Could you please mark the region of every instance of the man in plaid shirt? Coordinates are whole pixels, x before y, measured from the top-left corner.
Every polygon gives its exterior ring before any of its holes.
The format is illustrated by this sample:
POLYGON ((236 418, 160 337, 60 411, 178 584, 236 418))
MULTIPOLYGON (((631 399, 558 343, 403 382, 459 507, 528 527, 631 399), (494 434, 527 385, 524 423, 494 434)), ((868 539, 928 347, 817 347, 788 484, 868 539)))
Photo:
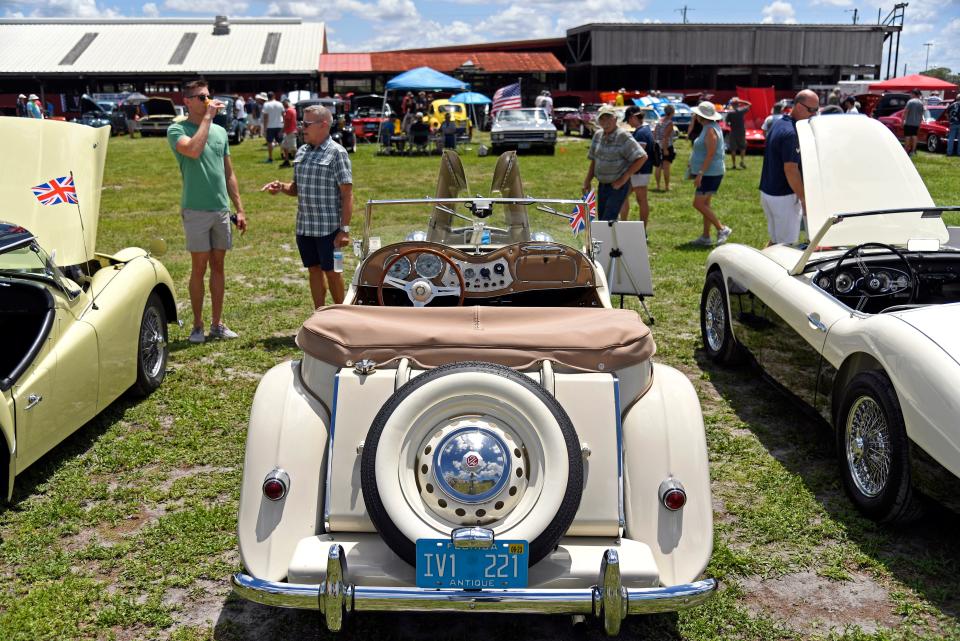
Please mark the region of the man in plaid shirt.
POLYGON ((298 149, 294 161, 294 178, 289 184, 276 180, 266 184, 261 190, 272 194, 283 193, 298 198, 296 229, 296 240, 303 264, 308 269, 310 288, 315 308, 325 305, 327 284, 335 304, 344 301, 344 283, 342 273, 334 271, 334 250, 349 244, 349 225, 352 214, 352 169, 347 150, 330 138, 332 115, 327 108, 317 105, 304 109, 302 127, 305 144, 298 149))

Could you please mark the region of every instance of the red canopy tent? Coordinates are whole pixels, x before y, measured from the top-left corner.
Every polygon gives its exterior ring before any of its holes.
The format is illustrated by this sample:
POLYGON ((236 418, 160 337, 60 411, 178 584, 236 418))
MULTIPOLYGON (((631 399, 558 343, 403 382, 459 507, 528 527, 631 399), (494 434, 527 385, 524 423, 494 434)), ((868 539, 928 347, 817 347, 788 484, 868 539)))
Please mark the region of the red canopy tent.
POLYGON ((913 74, 905 76, 890 79, 870 85, 868 90, 875 91, 909 91, 913 89, 918 89, 922 91, 954 91, 958 88, 956 84, 950 83, 940 79, 929 76, 918 74, 913 74))

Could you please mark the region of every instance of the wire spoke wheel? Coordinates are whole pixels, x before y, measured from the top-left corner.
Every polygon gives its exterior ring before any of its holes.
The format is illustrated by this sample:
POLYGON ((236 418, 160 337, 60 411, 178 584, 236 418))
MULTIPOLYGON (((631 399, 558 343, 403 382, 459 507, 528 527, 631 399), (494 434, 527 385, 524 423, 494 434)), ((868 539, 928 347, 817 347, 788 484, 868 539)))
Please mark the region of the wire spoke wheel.
POLYGON ((706 338, 709 346, 714 352, 718 352, 722 349, 726 328, 726 311, 725 306, 721 292, 716 288, 711 288, 708 293, 705 308, 705 328, 706 338))
POLYGON ((164 352, 167 344, 164 334, 163 322, 158 311, 155 307, 149 307, 145 312, 141 327, 140 340, 140 350, 144 371, 149 377, 156 377, 164 363, 164 352))
POLYGON ((873 498, 879 496, 889 481, 892 458, 889 428, 882 409, 874 399, 868 396, 862 396, 855 401, 848 414, 846 424, 846 455, 852 479, 858 490, 868 497, 873 498))

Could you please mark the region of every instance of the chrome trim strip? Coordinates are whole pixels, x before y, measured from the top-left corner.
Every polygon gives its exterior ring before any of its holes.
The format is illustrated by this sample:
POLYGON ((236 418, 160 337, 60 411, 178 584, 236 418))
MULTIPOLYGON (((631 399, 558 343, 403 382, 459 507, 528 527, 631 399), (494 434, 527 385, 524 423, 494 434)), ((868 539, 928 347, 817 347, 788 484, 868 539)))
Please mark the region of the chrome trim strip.
POLYGON ((329 518, 330 514, 330 505, 332 481, 332 454, 334 443, 335 428, 340 374, 342 370, 338 370, 334 378, 334 387, 332 403, 332 410, 330 413, 330 423, 328 444, 327 451, 327 465, 325 486, 324 491, 325 495, 324 500, 324 521, 323 525, 325 533, 331 531, 329 518))
POLYGON ((618 481, 618 516, 619 520, 620 536, 622 536, 625 525, 624 483, 623 464, 623 435, 620 402, 619 377, 613 372, 615 410, 616 418, 617 456, 618 467, 617 471, 618 481))
MULTIPOLYGON (((343 586, 343 609, 360 611, 492 612, 526 614, 594 614, 594 599, 601 594, 599 587, 571 589, 522 589, 471 591, 448 589, 434 590, 408 587, 343 586)), ((626 603, 626 614, 633 615, 675 611, 700 605, 712 596, 719 586, 713 578, 667 587, 645 588, 622 588, 621 594, 626 603)), ((323 611, 320 585, 266 581, 238 572, 232 578, 233 589, 238 596, 257 603, 278 607, 323 611)), ((338 607, 342 599, 336 598, 338 607)))

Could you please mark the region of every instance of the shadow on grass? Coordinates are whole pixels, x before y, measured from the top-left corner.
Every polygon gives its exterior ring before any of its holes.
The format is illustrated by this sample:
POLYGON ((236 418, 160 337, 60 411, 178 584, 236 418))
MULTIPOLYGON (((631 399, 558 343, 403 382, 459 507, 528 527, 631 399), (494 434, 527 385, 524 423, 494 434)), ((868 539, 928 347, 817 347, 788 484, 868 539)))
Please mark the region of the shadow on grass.
MULTIPOLYGON (((421 641, 440 641, 444 639, 516 639, 526 641, 599 641, 608 639, 599 623, 592 621, 574 626, 570 617, 563 615, 529 615, 493 614, 368 612, 351 614, 346 620, 342 630, 335 634, 327 631, 321 614, 315 611, 287 610, 253 603, 231 596, 227 601, 214 628, 213 638, 219 641, 285 641, 289 639, 355 641, 402 639, 421 641)), ((620 638, 656 641, 674 641, 682 638, 677 628, 677 614, 666 614, 627 617, 621 628, 620 638)))
POLYGON ((0 500, 0 513, 8 509, 15 509, 19 502, 37 491, 37 487, 44 484, 66 463, 89 450, 94 444, 111 426, 122 418, 127 409, 145 400, 126 393, 90 421, 86 423, 40 458, 15 479, 13 497, 9 503, 0 500))
POLYGON ((960 615, 960 548, 956 544, 956 533, 960 528, 960 516, 933 502, 929 502, 924 516, 916 522, 901 526, 881 525, 861 516, 843 491, 832 428, 808 407, 763 378, 756 368, 749 366, 734 371, 720 368, 710 361, 701 349, 695 353, 699 366, 710 375, 710 380, 744 424, 759 440, 770 455, 801 480, 834 521, 842 525, 848 537, 865 554, 886 568, 898 579, 949 616, 960 615), (792 415, 786 407, 798 410, 792 415))

